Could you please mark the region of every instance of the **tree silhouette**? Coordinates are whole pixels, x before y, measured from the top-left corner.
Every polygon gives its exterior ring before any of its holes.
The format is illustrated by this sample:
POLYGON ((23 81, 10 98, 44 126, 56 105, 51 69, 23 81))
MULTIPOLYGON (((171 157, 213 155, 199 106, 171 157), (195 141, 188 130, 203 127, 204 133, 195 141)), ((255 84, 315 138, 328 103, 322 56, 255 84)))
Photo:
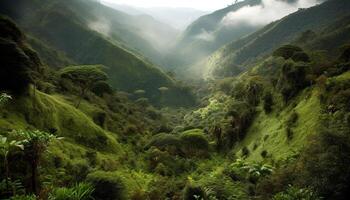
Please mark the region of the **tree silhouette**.
POLYGON ((80 88, 80 91, 79 98, 76 104, 76 108, 79 108, 82 99, 85 95, 88 90, 91 89, 94 84, 99 81, 106 81, 108 77, 107 78, 107 74, 103 71, 103 66, 101 65, 85 65, 81 66, 73 66, 67 67, 61 70, 59 75, 63 78, 69 79, 70 80, 80 88))

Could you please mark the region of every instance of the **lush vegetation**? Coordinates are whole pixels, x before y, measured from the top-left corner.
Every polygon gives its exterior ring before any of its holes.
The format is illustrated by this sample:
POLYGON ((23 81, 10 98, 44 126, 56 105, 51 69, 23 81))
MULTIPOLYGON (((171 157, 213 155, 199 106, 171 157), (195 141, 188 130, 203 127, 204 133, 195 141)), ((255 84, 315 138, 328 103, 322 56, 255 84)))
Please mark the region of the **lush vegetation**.
MULTIPOLYGON (((85 13, 91 5, 100 5, 95 2, 76 0, 40 4, 41 0, 36 0, 31 4, 18 0, 32 14, 15 12, 12 0, 3 7, 5 13, 13 17, 19 25, 6 17, 0 18, 0 199, 19 200, 161 200, 165 199, 180 200, 338 200, 347 199, 350 189, 350 47, 347 33, 350 22, 349 17, 331 18, 349 7, 348 0, 332 0, 307 10, 301 10, 252 34, 221 50, 234 55, 240 65, 224 66, 223 78, 215 78, 198 83, 180 83, 172 73, 165 74, 131 50, 123 47, 117 42, 118 30, 111 39, 94 31, 83 20, 95 15, 85 13), (294 26, 286 26, 302 17, 303 21, 294 26), (80 10, 83 17, 76 16, 73 11, 80 10), (244 57, 248 51, 254 56, 249 58, 244 57), (271 36, 275 36, 276 43, 271 44, 271 36), (279 34, 279 30, 285 30, 289 34, 279 34), (32 26, 33 19, 42 19, 32 26), (234 47, 242 50, 229 50, 234 47), (256 58, 261 52, 264 56, 256 58), (71 11, 66 5, 72 5, 71 11)), ((223 15, 234 8, 230 6, 226 10, 215 13, 223 15)), ((197 23, 202 21, 213 15, 200 19, 197 23)), ((112 10, 106 9, 111 17, 112 10)))

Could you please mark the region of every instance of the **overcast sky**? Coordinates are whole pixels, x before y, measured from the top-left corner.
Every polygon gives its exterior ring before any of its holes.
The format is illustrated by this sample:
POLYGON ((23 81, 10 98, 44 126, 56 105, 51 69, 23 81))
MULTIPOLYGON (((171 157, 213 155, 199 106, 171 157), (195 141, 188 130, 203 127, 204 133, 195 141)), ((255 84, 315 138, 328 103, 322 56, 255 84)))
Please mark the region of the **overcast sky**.
POLYGON ((226 7, 228 4, 232 4, 235 0, 102 0, 100 1, 128 5, 140 7, 186 7, 191 8, 208 11, 211 11, 226 7))

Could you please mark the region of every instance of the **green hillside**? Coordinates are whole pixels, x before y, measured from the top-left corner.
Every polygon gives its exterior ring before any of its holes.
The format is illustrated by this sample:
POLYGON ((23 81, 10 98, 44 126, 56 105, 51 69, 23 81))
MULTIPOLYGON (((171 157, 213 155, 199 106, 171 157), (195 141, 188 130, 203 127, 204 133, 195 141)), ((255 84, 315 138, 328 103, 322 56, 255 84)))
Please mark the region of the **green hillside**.
MULTIPOLYGON (((129 17, 111 9, 105 9, 96 0, 32 1, 15 0, 6 2, 0 9, 1 13, 12 17, 17 23, 5 15, 0 18, 0 199, 9 200, 235 200, 348 200, 350 185, 350 66, 349 3, 345 0, 330 0, 320 5, 294 13, 220 49, 208 60, 202 60, 201 65, 181 72, 188 75, 189 70, 198 70, 201 75, 207 74, 205 66, 219 67, 212 69, 216 74, 204 80, 183 82, 175 80, 178 75, 170 72, 166 74, 145 59, 139 52, 135 53, 126 41, 120 39, 126 32, 109 37, 102 32, 103 27, 97 31, 86 23, 105 10, 105 16, 114 17, 133 23, 129 17)), ((224 15, 224 9, 215 13, 224 15)), ((287 0, 292 4, 297 0, 287 0)))
POLYGON ((336 19, 344 17, 346 15, 350 5, 348 1, 340 0, 329 0, 317 6, 307 9, 303 9, 265 27, 259 31, 237 41, 231 43, 225 46, 213 54, 208 60, 207 68, 215 74, 221 76, 227 74, 238 74, 248 65, 260 58, 265 56, 281 45, 291 42, 295 39, 302 33, 308 30, 318 31, 332 22, 336 19))
MULTIPOLYGON (((64 61, 52 61, 52 57, 49 53, 53 54, 51 48, 63 53, 54 53, 60 55, 57 60, 66 60, 70 63, 87 64, 102 64, 107 66, 108 75, 110 76, 110 83, 114 88, 132 93, 137 90, 146 90, 145 96, 152 102, 158 105, 162 103, 175 106, 186 106, 194 104, 194 98, 190 97, 191 93, 185 87, 178 84, 151 63, 147 61, 142 57, 123 47, 112 39, 108 38, 89 28, 85 21, 96 16, 93 12, 81 16, 85 17, 79 17, 78 13, 88 12, 90 7, 97 3, 91 2, 84 3, 78 0, 73 2, 73 6, 67 5, 68 1, 51 1, 45 4, 39 4, 40 0, 28 6, 26 1, 19 1, 18 4, 23 6, 31 11, 16 17, 16 9, 12 15, 31 33, 35 39, 32 41, 43 41, 34 43, 32 47, 37 47, 43 59, 54 66, 58 64, 68 64, 64 61), (170 88, 165 96, 158 89, 162 87, 170 88), (174 96, 185 95, 184 98, 171 98, 174 96), (162 95, 162 102, 159 101, 162 95), (32 22, 38 21, 37 24, 32 22)), ((127 32, 119 34, 130 36, 127 32)), ((139 44, 138 40, 131 39, 139 44)), ((106 8, 108 12, 114 11, 106 8)), ((11 1, 11 4, 16 2, 11 1)), ((6 12, 11 14, 11 11, 6 12)))

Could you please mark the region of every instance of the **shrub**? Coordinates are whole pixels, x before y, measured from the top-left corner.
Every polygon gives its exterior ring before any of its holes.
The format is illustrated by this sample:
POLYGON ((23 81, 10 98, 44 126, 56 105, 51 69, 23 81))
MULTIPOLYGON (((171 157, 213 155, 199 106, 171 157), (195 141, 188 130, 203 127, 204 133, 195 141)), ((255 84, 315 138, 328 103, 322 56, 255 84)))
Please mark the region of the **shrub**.
POLYGON ((153 200, 174 199, 181 199, 182 195, 182 190, 184 186, 183 180, 175 177, 160 177, 156 179, 153 179, 149 184, 148 189, 149 187, 148 194, 149 198, 144 198, 147 199, 153 200))
POLYGON ((112 88, 107 82, 103 81, 98 81, 92 85, 91 91, 98 96, 102 97, 104 93, 105 94, 111 94, 113 93, 113 89, 112 88))
POLYGON ((265 113, 270 113, 272 111, 272 107, 274 102, 273 101, 273 97, 271 93, 272 92, 268 92, 264 95, 263 100, 264 105, 263 106, 265 113))
POLYGON ((67 173, 72 175, 73 176, 75 181, 82 181, 86 178, 87 174, 91 171, 89 165, 87 161, 83 160, 75 160, 72 162, 68 163, 66 167, 67 169, 67 173))
POLYGON ((97 172, 90 173, 87 177, 87 181, 92 184, 92 185, 95 189, 92 195, 96 200, 122 200, 126 199, 126 190, 124 182, 119 176, 112 172, 111 172, 95 171, 97 172))
POLYGON ((228 139, 227 138, 229 148, 231 148, 235 142, 241 141, 245 137, 246 131, 249 127, 251 123, 252 122, 256 112, 255 108, 248 104, 248 103, 237 101, 235 101, 229 105, 229 110, 227 114, 227 115, 230 119, 231 132, 230 130, 227 135, 228 139))
POLYGON ((298 200, 296 199, 305 200, 321 200, 321 198, 314 192, 311 189, 305 188, 302 189, 291 186, 289 186, 289 187, 286 191, 276 194, 273 198, 273 200, 298 200))
POLYGON ((148 98, 140 98, 135 101, 136 104, 141 106, 144 107, 148 107, 150 105, 149 100, 148 98))
POLYGON ((264 149, 261 153, 261 157, 264 158, 266 158, 268 156, 268 152, 265 150, 264 149))
POLYGON ((293 131, 290 127, 287 127, 286 130, 286 134, 288 142, 289 141, 293 139, 294 132, 293 131))
POLYGON ((34 195, 18 195, 11 197, 10 200, 37 200, 36 196, 34 195))
POLYGON ((291 61, 288 61, 283 65, 278 83, 278 87, 282 94, 286 102, 296 95, 303 89, 309 85, 309 82, 308 82, 306 77, 309 66, 302 64, 297 64, 291 61))
POLYGON ((296 53, 300 53, 304 51, 299 47, 291 45, 284 45, 273 52, 273 56, 278 57, 283 57, 284 59, 288 59, 293 57, 296 53))
POLYGON ((338 57, 339 62, 345 62, 343 63, 350 62, 350 45, 346 45, 342 47, 342 52, 339 58, 338 57))
POLYGON ((180 137, 182 149, 185 154, 189 156, 202 156, 207 154, 209 149, 209 144, 203 133, 203 132, 196 130, 191 130, 183 133, 182 134, 180 137))
POLYGON ((242 158, 243 157, 248 157, 250 153, 249 149, 247 147, 243 147, 241 151, 242 158))
POLYGON ((157 147, 159 149, 168 149, 168 150, 172 148, 177 150, 181 146, 181 142, 179 138, 175 135, 171 134, 161 133, 156 135, 151 138, 149 143, 147 144, 145 148, 148 149, 153 146, 153 147, 157 147))
POLYGON ((85 183, 80 183, 70 188, 58 188, 54 189, 52 193, 50 194, 48 199, 51 200, 92 200, 92 194, 94 190, 94 189, 92 186, 92 185, 85 183))
POLYGON ((291 115, 289 117, 286 123, 288 127, 290 127, 294 126, 296 122, 297 122, 299 118, 299 114, 297 112, 293 111, 291 115))
POLYGON ((293 61, 298 62, 310 62, 310 57, 304 52, 296 52, 291 58, 293 61))
POLYGON ((189 184, 184 188, 183 195, 183 200, 207 200, 207 198, 204 190, 199 186, 195 186, 191 184, 189 184))
POLYGON ((229 199, 244 200, 249 199, 246 193, 244 186, 239 182, 234 182, 230 179, 222 174, 217 174, 219 175, 211 176, 207 176, 199 181, 198 184, 205 190, 206 194, 210 200, 211 199, 224 200, 229 199))
POLYGON ((188 171, 196 167, 195 163, 188 159, 183 158, 183 157, 171 155, 168 151, 169 150, 165 151, 160 150, 155 147, 152 147, 147 151, 146 158, 148 162, 149 168, 152 172, 160 173, 158 174, 165 176, 177 175, 186 171, 188 171))
POLYGON ((95 166, 97 163, 97 155, 96 151, 90 150, 88 150, 85 155, 88 161, 91 166, 95 166))
POLYGON ((348 198, 350 184, 349 180, 350 174, 350 148, 349 125, 339 124, 343 122, 338 122, 330 120, 331 127, 324 130, 318 135, 313 138, 306 151, 299 161, 298 165, 303 167, 299 173, 301 177, 299 181, 303 181, 303 186, 305 187, 309 186, 315 189, 320 195, 326 199, 335 199, 344 200, 348 198))

